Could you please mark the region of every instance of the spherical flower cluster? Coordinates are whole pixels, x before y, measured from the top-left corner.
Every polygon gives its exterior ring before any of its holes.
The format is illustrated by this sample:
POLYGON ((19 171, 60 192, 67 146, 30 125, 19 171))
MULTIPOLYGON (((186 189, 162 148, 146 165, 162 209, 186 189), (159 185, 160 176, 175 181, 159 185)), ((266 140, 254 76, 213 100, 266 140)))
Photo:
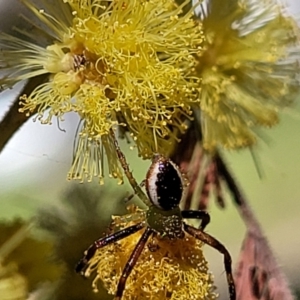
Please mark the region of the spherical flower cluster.
MULTIPOLYGON (((149 240, 126 282, 125 290, 122 299, 126 300, 133 299, 149 299, 153 300, 164 299, 180 300, 189 299, 216 299, 217 295, 214 291, 213 279, 211 274, 209 273, 207 263, 203 255, 202 248, 202 243, 191 236, 186 235, 183 239, 169 240, 158 239, 154 237, 149 240)), ((97 291, 100 279, 110 294, 115 294, 122 271, 132 252, 143 232, 143 230, 120 240, 120 241, 97 250, 95 256, 90 260, 89 265, 85 272, 85 276, 96 274, 93 281, 94 290, 97 291)), ((114 223, 119 230, 132 225, 143 219, 143 212, 139 210, 136 214, 130 214, 126 216, 114 216, 114 223)))
MULTIPOLYGON (((179 6, 172 0, 126 0, 122 1, 84 0, 56 0, 55 12, 46 1, 41 1, 40 8, 36 7, 30 0, 23 1, 44 25, 35 28, 34 34, 22 32, 32 41, 27 41, 2 33, 0 37, 1 56, 0 61, 1 69, 7 73, 0 80, 0 85, 4 89, 21 80, 49 73, 49 81, 36 87, 32 93, 21 97, 21 111, 30 114, 37 110, 37 118, 43 123, 51 123, 54 116, 61 119, 66 112, 76 111, 84 123, 79 135, 78 148, 69 177, 81 178, 94 176, 103 177, 102 168, 99 164, 105 154, 95 152, 96 157, 90 157, 92 149, 103 144, 106 154, 110 151, 104 141, 109 142, 109 132, 112 127, 119 125, 129 132, 136 144, 140 155, 144 157, 151 157, 154 152, 167 153, 178 139, 177 134, 184 131, 186 127, 184 120, 191 115, 191 105, 198 100, 198 95, 200 79, 190 75, 196 64, 195 55, 200 53, 203 39, 201 25, 193 20, 193 7, 186 13, 182 12, 190 1, 185 1, 179 6), (35 31, 47 27, 43 33, 47 38, 46 46, 39 46, 39 35, 35 36, 35 31)), ((121 177, 117 162, 109 162, 110 174, 115 177, 121 177)))
POLYGON ((199 111, 203 136, 203 146, 207 149, 213 151, 219 146, 231 149, 252 146, 256 141, 259 127, 270 127, 278 123, 278 112, 291 103, 299 93, 300 89, 299 80, 300 69, 299 64, 299 29, 294 19, 288 16, 287 12, 274 0, 244 0, 240 1, 230 0, 225 2, 221 0, 213 0, 202 6, 201 15, 205 37, 204 50, 199 59, 199 63, 197 67, 197 75, 202 78, 202 86, 199 111))

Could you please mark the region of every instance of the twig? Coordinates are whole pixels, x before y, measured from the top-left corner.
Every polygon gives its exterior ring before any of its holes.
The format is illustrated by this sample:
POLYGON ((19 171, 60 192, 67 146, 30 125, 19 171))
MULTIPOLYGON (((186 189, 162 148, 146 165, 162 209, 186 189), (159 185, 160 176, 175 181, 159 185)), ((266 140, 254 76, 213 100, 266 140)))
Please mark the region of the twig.
POLYGON ((267 240, 263 233, 260 225, 246 199, 242 194, 238 186, 220 155, 216 155, 216 159, 219 175, 223 179, 232 195, 237 208, 242 218, 246 225, 247 231, 241 250, 238 266, 235 275, 235 282, 237 290, 237 300, 258 300, 290 300, 294 299, 285 276, 279 267, 267 240))

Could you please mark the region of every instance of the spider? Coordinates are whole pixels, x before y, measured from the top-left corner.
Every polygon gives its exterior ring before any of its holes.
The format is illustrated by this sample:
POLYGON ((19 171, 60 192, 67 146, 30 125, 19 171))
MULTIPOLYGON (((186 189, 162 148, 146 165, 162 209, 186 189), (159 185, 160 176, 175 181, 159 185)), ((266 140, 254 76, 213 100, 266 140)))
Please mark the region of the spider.
POLYGON ((131 235, 144 228, 146 228, 135 247, 123 270, 117 286, 115 300, 121 300, 126 285, 126 281, 139 258, 148 240, 153 236, 160 238, 173 240, 184 238, 185 234, 188 234, 219 251, 224 257, 224 264, 229 290, 230 300, 236 300, 236 295, 234 281, 232 276, 231 257, 227 250, 220 242, 210 235, 203 231, 210 221, 210 216, 206 211, 196 210, 180 210, 179 205, 184 195, 184 181, 181 173, 178 167, 169 159, 161 155, 156 154, 153 158, 152 163, 148 171, 144 183, 147 195, 146 196, 130 171, 124 155, 121 150, 114 135, 113 136, 117 154, 126 175, 134 190, 148 206, 146 214, 146 222, 140 222, 97 240, 85 251, 85 255, 78 263, 76 267, 76 272, 83 274, 90 260, 98 249, 123 239, 131 235), (185 223, 182 219, 197 219, 201 220, 201 225, 198 229, 185 223))

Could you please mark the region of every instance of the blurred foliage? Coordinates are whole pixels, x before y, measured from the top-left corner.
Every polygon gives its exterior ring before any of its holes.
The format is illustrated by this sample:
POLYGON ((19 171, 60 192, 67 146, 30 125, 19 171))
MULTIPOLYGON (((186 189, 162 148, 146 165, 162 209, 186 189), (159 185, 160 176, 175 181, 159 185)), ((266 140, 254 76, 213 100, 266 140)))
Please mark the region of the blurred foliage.
POLYGON ((82 277, 74 271, 76 264, 83 255, 88 246, 105 234, 111 221, 111 214, 107 212, 108 203, 114 205, 114 212, 124 212, 124 205, 122 205, 120 190, 115 191, 106 186, 104 187, 89 185, 74 184, 72 188, 65 194, 62 201, 55 206, 44 207, 38 214, 37 226, 52 237, 54 247, 53 256, 58 259, 63 263, 65 270, 53 293, 52 299, 59 300, 67 299, 74 300, 80 300, 113 299, 106 292, 102 286, 99 286, 99 293, 94 293, 91 286, 92 282, 91 279, 87 280, 82 277))
MULTIPOLYGON (((17 265, 19 273, 27 278, 28 286, 29 290, 34 290, 40 282, 47 281, 54 281, 58 279, 63 268, 54 262, 50 255, 53 248, 50 242, 38 241, 24 232, 24 234, 16 245, 12 245, 10 253, 8 253, 6 257, 1 257, 4 267, 8 264, 13 262, 17 265)), ((11 222, 6 222, 2 221, 0 224, 0 245, 5 245, 5 242, 9 241, 21 228, 28 225, 19 219, 11 222)))

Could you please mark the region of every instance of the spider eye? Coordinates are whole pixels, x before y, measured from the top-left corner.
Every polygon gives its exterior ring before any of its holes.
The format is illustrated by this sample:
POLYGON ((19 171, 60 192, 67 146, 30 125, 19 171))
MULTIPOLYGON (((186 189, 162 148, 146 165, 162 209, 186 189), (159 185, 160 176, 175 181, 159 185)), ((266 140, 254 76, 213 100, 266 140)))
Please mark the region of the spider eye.
POLYGON ((170 210, 178 206, 182 198, 183 194, 183 181, 182 176, 177 166, 170 160, 162 156, 155 156, 146 176, 146 190, 149 198, 152 203, 159 208, 163 210, 170 210))

